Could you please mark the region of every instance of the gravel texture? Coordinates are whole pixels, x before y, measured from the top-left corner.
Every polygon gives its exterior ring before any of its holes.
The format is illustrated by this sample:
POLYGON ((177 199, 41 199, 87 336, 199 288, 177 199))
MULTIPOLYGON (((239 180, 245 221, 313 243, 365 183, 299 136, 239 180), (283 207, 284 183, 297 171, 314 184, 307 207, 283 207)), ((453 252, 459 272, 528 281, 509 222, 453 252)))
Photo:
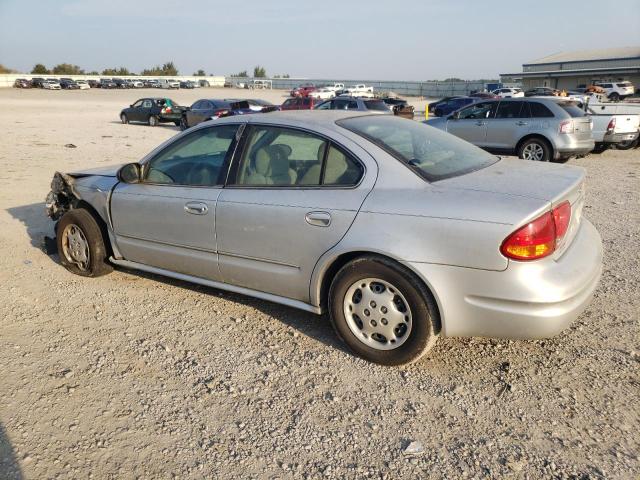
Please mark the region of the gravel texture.
MULTIPOLYGON (((441 339, 422 361, 407 368, 384 368, 353 357, 337 340, 326 318, 254 299, 155 276, 121 270, 94 280, 71 275, 40 249, 44 234, 52 235, 52 225, 42 210, 53 171, 134 161, 178 130, 171 126, 119 125, 118 110, 146 93, 127 91, 58 92, 1 90, 0 95, 0 180, 0 448, 0 479, 88 478, 104 479, 265 478, 510 478, 631 479, 640 477, 640 405, 638 312, 640 303, 640 220, 639 183, 640 151, 612 151, 569 162, 588 169, 588 195, 585 213, 604 238, 605 262, 602 280, 591 306, 565 333, 545 341, 499 341, 487 339, 441 339)), ((230 97, 245 93, 211 89, 171 93, 177 101, 187 103, 198 97, 230 97)), ((254 93, 258 96, 280 100, 282 92, 254 93)))

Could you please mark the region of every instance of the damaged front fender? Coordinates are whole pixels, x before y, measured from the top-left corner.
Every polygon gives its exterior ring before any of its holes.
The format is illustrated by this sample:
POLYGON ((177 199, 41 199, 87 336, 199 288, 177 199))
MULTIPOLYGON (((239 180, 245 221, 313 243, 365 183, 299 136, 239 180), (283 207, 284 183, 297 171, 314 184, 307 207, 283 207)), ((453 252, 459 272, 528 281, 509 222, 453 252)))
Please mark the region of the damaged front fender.
POLYGON ((51 190, 46 198, 45 205, 45 210, 48 217, 55 221, 62 217, 67 211, 73 208, 80 198, 74 187, 75 178, 60 172, 56 172, 51 183, 51 190))

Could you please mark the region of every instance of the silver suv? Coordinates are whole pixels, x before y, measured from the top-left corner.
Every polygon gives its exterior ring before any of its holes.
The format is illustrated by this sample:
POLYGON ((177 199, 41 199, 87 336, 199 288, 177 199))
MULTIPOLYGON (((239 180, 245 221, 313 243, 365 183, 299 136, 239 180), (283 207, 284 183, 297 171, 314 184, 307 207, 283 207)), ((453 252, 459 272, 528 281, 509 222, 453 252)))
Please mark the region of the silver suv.
POLYGON ((494 153, 511 155, 515 154, 522 159, 542 161, 562 161, 574 156, 585 155, 594 149, 594 142, 591 135, 592 121, 575 102, 559 98, 510 98, 499 100, 491 100, 477 103, 459 110, 445 117, 428 120, 427 124, 455 135, 477 146, 494 153))

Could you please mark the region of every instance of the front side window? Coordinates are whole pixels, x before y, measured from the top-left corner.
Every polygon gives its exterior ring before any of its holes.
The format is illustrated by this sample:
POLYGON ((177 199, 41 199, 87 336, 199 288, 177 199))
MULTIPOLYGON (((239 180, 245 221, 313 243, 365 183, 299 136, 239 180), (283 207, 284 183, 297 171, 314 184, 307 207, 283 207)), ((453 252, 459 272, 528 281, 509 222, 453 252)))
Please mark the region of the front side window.
POLYGON ((144 100, 139 100, 133 104, 132 107, 134 108, 138 108, 142 107, 143 101, 144 100))
POLYGON ((329 101, 328 101, 320 104, 315 107, 316 110, 327 110, 331 109, 332 105, 333 102, 329 101))
POLYGON ((511 101, 513 102, 500 102, 499 106, 498 106, 495 118, 498 119, 504 119, 521 118, 521 114, 522 108, 524 102, 511 101))
POLYGON ((226 171, 224 167, 226 161, 231 154, 232 146, 238 126, 234 125, 224 125, 198 130, 181 138, 167 147, 145 165, 144 172, 144 183, 169 185, 200 186, 214 186, 223 184, 226 171))
POLYGON ((430 126, 410 120, 384 115, 371 115, 367 116, 350 118, 338 121, 338 125, 359 135, 382 148, 397 159, 407 165, 418 174, 429 181, 436 181, 484 168, 496 162, 497 158, 476 147, 471 144, 430 126))
POLYGON ((458 118, 461 119, 481 119, 492 118, 497 102, 482 102, 470 106, 460 111, 458 118))

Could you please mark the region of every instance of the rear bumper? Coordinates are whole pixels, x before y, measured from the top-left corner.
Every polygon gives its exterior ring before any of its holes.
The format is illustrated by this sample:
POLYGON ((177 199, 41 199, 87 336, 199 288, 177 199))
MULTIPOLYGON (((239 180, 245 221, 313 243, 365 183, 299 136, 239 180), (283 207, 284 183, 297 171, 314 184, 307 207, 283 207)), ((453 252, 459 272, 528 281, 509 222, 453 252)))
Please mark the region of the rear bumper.
POLYGON ((602 143, 608 144, 608 143, 612 144, 619 143, 626 141, 632 141, 639 137, 640 132, 636 131, 631 133, 617 133, 605 134, 602 143))
POLYGON ((581 140, 577 140, 569 135, 561 139, 563 143, 555 145, 554 152, 555 150, 555 158, 567 158, 580 155, 585 155, 592 151, 595 147, 595 143, 592 138, 581 140))
POLYGON ((478 336, 517 339, 531 339, 552 337, 562 331, 581 314, 589 303, 600 278, 602 266, 602 244, 600 236, 592 224, 583 219, 579 230, 571 244, 558 259, 548 258, 534 262, 511 262, 505 271, 486 271, 449 266, 415 263, 408 264, 431 288, 439 305, 444 336, 478 336))

